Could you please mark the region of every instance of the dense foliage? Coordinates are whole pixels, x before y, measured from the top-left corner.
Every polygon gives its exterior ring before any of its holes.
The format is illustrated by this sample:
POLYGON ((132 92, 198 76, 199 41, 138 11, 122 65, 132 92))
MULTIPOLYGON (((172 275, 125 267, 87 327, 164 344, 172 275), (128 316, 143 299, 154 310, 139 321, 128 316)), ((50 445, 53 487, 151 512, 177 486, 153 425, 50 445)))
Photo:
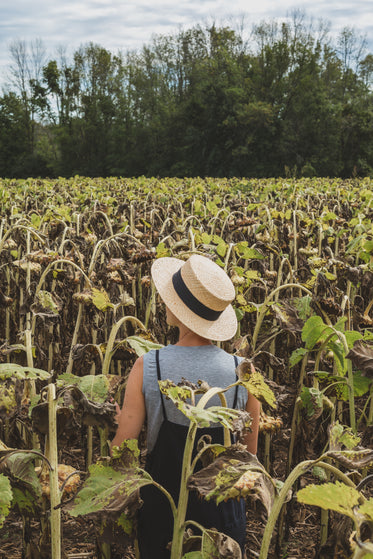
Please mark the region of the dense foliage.
MULTIPOLYGON (((343 545, 362 553, 360 538, 372 516, 372 501, 364 496, 372 464, 373 380, 373 188, 372 179, 189 179, 90 179, 78 176, 68 180, 1 180, 0 185, 1 214, 0 243, 0 524, 6 521, 10 505, 21 513, 25 524, 42 509, 39 483, 32 462, 41 455, 27 452, 48 435, 52 416, 45 392, 55 386, 58 395, 54 398, 59 454, 78 446, 87 465, 107 454, 107 442, 115 431, 113 398, 120 400, 127 374, 138 355, 175 339, 175 331, 167 328, 163 303, 157 298, 149 276, 152 260, 169 254, 186 260, 193 252, 209 256, 228 272, 236 288, 235 308, 240 325, 235 339, 222 347, 250 359, 237 372, 242 383, 251 361, 257 370, 250 378, 250 391, 264 402, 258 456, 269 474, 285 483, 275 496, 265 500, 268 515, 261 544, 251 542, 252 549, 260 550, 260 559, 266 559, 276 522, 293 484, 306 473, 314 483, 299 495, 299 502, 346 514, 355 523, 356 537, 346 528, 331 545, 327 537, 327 520, 322 512, 319 547, 343 545), (100 440, 93 444, 92 429, 98 430, 100 440), (317 487, 328 478, 325 494, 317 487)), ((213 468, 220 490, 216 491, 210 478, 188 477, 190 486, 207 496, 217 496, 222 488, 249 493, 257 481, 247 474, 249 463, 232 466, 230 454, 216 457, 229 462, 229 477, 221 467, 213 468)), ((285 550, 289 530, 297 520, 295 497, 288 504, 290 514, 279 523, 277 549, 285 550)), ((89 493, 98 483, 106 495, 100 467, 93 468, 86 488, 89 493)), ((166 383, 162 387, 173 401, 186 391, 166 383)), ((226 423, 227 413, 209 409, 197 417, 206 422, 214 412, 226 423)), ((124 505, 118 501, 116 476, 109 493, 121 511, 124 505)), ((177 405, 187 414, 197 416, 183 401, 177 405)), ((76 514, 91 514, 85 504, 76 514)), ((372 550, 372 532, 365 536, 372 550)), ((129 527, 121 522, 128 542, 129 527)), ((100 497, 95 514, 103 511, 100 497)))
POLYGON ((249 29, 243 24, 239 32, 229 27, 195 27, 167 36, 157 36, 140 51, 114 54, 97 44, 88 44, 78 49, 70 60, 62 49, 56 59, 48 59, 40 41, 29 45, 20 40, 11 45, 11 83, 0 99, 0 176, 13 177, 42 176, 195 176, 336 176, 347 177, 372 174, 373 164, 373 98, 372 93, 373 55, 366 52, 363 41, 353 30, 345 28, 333 44, 323 23, 317 27, 296 12, 291 20, 280 25, 273 21, 264 22, 249 29))

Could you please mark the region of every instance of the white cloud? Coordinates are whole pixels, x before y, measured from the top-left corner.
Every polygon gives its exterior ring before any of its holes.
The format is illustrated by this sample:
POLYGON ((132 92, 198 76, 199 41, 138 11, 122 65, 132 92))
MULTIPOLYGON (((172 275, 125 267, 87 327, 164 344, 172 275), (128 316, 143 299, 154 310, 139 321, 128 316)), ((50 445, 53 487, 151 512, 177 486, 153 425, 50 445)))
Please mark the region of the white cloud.
POLYGON ((66 46, 72 52, 82 44, 93 41, 112 51, 137 49, 150 41, 153 34, 166 34, 176 32, 180 27, 187 28, 199 23, 216 23, 237 21, 244 15, 245 24, 250 27, 256 23, 274 18, 284 19, 295 10, 305 10, 306 17, 330 22, 332 33, 337 33, 345 26, 353 26, 359 33, 367 35, 369 50, 373 53, 373 29, 372 4, 371 0, 357 0, 353 3, 349 0, 304 0, 300 2, 291 0, 264 0, 258 1, 238 0, 234 3, 228 0, 184 0, 177 2, 173 0, 82 0, 32 0, 15 0, 9 3, 3 2, 0 7, 0 82, 9 61, 9 44, 16 39, 30 41, 40 37, 47 47, 49 55, 53 56, 58 45, 66 46))

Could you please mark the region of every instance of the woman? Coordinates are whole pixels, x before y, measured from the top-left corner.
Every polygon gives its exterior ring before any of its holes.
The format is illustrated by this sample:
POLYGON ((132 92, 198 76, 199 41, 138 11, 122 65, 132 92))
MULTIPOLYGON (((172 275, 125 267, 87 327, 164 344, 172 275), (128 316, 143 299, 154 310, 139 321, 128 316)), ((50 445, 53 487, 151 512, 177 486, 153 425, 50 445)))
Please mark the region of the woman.
MULTIPOLYGON (((210 342, 227 340, 233 337, 237 329, 237 319, 231 303, 235 296, 234 286, 225 272, 211 260, 199 255, 193 255, 186 261, 167 257, 156 260, 153 264, 151 272, 154 283, 166 307, 168 324, 179 328, 179 339, 175 345, 169 345, 157 351, 152 351, 137 359, 129 375, 122 409, 118 419, 118 430, 111 445, 120 445, 125 439, 138 437, 146 418, 147 422, 147 461, 146 468, 155 480, 166 488, 177 502, 184 444, 189 421, 172 403, 161 395, 157 381, 168 379, 178 384, 183 378, 194 383, 204 379, 210 386, 226 387, 236 381, 235 369, 240 359, 229 354, 210 342)), ((166 559, 170 556, 166 547, 172 536, 172 516, 166 499, 155 487, 147 486, 141 492, 144 503, 139 512, 138 537, 141 559, 166 559)), ((230 500, 217 506, 213 503, 199 500, 191 492, 187 516, 205 527, 213 527, 237 540, 244 554, 244 545, 246 520, 244 500, 238 501, 230 500)), ((245 443, 249 452, 256 455, 258 432, 260 404, 243 386, 225 392, 228 406, 248 410, 253 420, 251 432, 246 435, 245 443)), ((215 442, 222 442, 222 427, 212 427, 207 430, 215 442)), ((208 405, 219 405, 220 400, 216 396, 208 405)))

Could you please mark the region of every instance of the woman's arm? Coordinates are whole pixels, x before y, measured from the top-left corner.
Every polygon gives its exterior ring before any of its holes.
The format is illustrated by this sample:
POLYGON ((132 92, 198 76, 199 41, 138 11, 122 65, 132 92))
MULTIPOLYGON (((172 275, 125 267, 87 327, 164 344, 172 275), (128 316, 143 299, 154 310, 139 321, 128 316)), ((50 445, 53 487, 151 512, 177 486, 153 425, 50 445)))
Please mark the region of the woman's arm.
POLYGON ((246 434, 243 438, 242 443, 246 445, 248 451, 252 454, 256 455, 257 453, 258 440, 259 426, 260 410, 261 406, 260 402, 250 393, 248 393, 248 398, 246 406, 246 411, 250 413, 252 420, 251 431, 246 434))
POLYGON ((122 409, 118 418, 118 426, 116 434, 112 442, 111 446, 119 446, 126 439, 135 438, 137 439, 145 420, 146 412, 144 395, 142 391, 143 381, 143 358, 139 357, 135 362, 128 377, 122 409))

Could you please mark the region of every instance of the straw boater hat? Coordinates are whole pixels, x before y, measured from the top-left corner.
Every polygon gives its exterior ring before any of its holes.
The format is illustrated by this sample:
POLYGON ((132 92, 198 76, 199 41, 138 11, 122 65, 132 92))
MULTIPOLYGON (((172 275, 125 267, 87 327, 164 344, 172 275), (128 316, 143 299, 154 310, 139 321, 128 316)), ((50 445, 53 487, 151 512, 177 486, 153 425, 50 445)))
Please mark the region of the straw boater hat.
POLYGON ((186 262, 172 257, 165 257, 157 259, 152 266, 151 272, 154 283, 163 301, 175 316, 179 320, 192 331, 208 339, 219 341, 227 340, 233 337, 237 329, 237 322, 236 315, 231 303, 235 297, 235 289, 228 275, 215 263, 206 257, 199 255, 192 255, 186 262))

